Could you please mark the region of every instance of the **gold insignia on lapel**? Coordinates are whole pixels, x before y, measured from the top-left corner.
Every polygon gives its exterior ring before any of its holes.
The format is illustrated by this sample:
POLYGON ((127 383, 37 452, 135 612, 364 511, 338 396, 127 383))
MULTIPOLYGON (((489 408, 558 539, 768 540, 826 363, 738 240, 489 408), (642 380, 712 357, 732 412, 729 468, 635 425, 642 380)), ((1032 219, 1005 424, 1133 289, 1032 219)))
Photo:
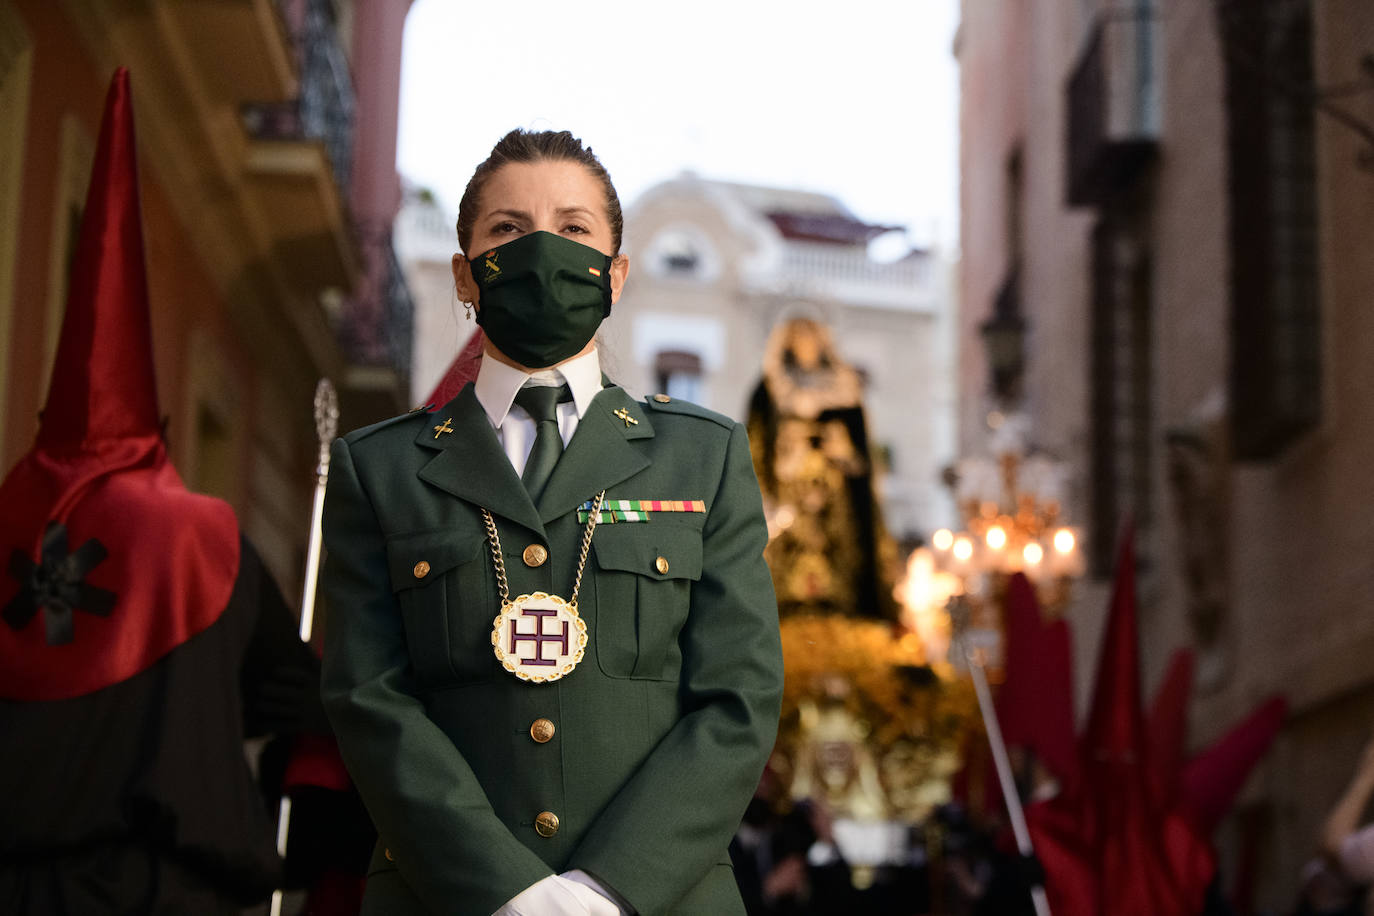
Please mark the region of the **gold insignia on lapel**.
POLYGON ((433 428, 436 432, 434 438, 437 440, 441 434, 450 434, 454 432, 454 430, 451 426, 451 417, 445 419, 442 424, 434 426, 433 428))
POLYGON ((615 410, 614 415, 625 422, 626 429, 632 425, 638 425, 637 419, 630 415, 627 409, 622 407, 615 410))

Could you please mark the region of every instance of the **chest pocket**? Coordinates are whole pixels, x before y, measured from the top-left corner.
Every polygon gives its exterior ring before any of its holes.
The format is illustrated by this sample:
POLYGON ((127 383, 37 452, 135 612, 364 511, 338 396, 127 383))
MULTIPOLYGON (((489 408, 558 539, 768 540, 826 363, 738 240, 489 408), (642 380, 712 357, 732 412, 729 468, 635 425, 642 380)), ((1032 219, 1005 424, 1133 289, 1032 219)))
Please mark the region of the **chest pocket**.
POLYGON ((419 681, 434 686, 490 679, 498 666, 491 649, 490 636, 493 620, 500 609, 485 540, 477 531, 470 533, 442 529, 395 536, 387 540, 388 563, 391 581, 403 619, 411 660, 419 681))
POLYGON ((598 526, 591 545, 596 561, 596 617, 593 636, 599 665, 608 676, 656 679, 676 677, 681 658, 676 640, 689 612, 692 583, 700 579, 702 570, 702 542, 699 528, 662 519, 649 522, 598 526))

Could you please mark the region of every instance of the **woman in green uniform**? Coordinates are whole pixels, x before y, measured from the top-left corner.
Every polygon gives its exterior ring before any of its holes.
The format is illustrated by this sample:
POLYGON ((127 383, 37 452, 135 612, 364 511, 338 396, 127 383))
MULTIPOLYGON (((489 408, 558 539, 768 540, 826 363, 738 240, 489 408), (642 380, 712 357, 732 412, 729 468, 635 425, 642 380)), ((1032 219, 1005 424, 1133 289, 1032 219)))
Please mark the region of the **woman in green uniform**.
POLYGON ((379 830, 363 911, 380 914, 743 914, 726 850, 775 739, 782 678, 776 603, 762 553, 767 535, 746 436, 740 423, 663 394, 639 402, 603 376, 593 335, 623 289, 630 262, 620 250, 622 218, 617 195, 598 159, 569 133, 516 131, 503 138, 473 176, 461 202, 453 270, 459 296, 472 305, 488 341, 477 379, 448 403, 355 431, 334 443, 325 518, 327 623, 323 693, 346 762, 379 830))

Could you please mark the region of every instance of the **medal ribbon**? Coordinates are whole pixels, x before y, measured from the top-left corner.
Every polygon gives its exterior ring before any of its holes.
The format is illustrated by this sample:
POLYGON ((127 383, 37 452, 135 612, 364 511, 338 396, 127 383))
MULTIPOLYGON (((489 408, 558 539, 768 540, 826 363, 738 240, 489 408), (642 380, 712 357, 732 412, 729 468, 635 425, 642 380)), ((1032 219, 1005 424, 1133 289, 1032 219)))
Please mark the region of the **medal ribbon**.
MULTIPOLYGON (((611 499, 603 501, 599 523, 632 522, 648 522, 650 512, 705 513, 704 500, 659 500, 637 499, 611 499)), ((587 501, 579 507, 579 521, 586 521, 592 509, 592 501, 587 501)))

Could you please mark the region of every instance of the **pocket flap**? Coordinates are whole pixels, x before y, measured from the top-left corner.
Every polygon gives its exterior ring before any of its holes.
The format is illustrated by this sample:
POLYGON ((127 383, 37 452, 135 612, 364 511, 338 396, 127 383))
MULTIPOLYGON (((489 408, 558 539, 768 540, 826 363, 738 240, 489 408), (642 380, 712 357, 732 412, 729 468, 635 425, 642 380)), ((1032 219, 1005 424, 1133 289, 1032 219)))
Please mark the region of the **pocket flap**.
POLYGON ((475 559, 486 544, 485 539, 447 529, 418 532, 390 537, 386 545, 389 571, 394 591, 398 592, 412 587, 429 584, 452 568, 475 559))
POLYGON ((694 527, 664 521, 598 526, 593 536, 592 547, 599 569, 628 571, 659 580, 678 579, 699 580, 702 572, 702 543, 700 530, 694 527))

